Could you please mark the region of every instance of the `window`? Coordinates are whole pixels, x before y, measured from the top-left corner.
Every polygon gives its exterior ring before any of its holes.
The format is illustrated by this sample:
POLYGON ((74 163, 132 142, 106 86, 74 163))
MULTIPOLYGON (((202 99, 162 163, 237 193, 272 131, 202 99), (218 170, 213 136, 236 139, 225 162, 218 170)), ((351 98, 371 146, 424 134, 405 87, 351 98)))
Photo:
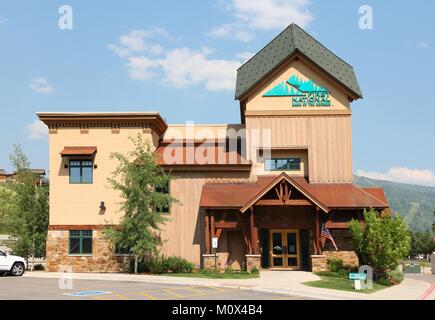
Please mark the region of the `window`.
POLYGON ((69 233, 69 254, 92 254, 92 230, 70 230, 69 233))
MULTIPOLYGON (((162 193, 168 195, 169 195, 169 181, 165 181, 167 182, 162 186, 157 186, 156 188, 156 192, 162 193)), ((157 208, 157 211, 161 213, 169 213, 169 206, 165 206, 161 208, 157 208)))
POLYGON ((93 164, 92 160, 71 160, 69 163, 70 184, 91 184, 93 181, 93 164))
POLYGON ((300 171, 301 169, 300 158, 275 158, 271 159, 265 159, 265 171, 300 171))

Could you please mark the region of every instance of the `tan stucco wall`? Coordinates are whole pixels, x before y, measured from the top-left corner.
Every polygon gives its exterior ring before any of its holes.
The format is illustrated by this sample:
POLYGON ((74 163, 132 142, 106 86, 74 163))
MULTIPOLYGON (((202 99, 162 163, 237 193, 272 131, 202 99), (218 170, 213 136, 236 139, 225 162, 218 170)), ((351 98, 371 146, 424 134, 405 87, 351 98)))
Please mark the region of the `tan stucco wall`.
POLYGON ((112 189, 107 180, 117 165, 117 161, 110 158, 111 153, 116 152, 126 153, 134 149, 129 137, 142 133, 154 149, 158 138, 151 133, 144 133, 142 128, 121 128, 120 134, 112 134, 110 128, 90 128, 88 134, 80 134, 80 128, 59 128, 57 134, 50 134, 50 144, 49 148, 50 158, 49 170, 50 178, 50 214, 49 221, 50 225, 93 225, 118 222, 120 215, 118 211, 120 199, 117 192, 112 189), (59 154, 65 146, 97 146, 97 151, 94 163, 98 166, 93 171, 93 184, 69 184, 69 169, 63 166, 69 162, 59 154), (107 208, 103 215, 99 208, 100 201, 104 201, 107 208))
POLYGON ((187 123, 185 124, 177 124, 169 125, 166 131, 163 135, 163 140, 170 140, 185 139, 192 140, 215 139, 225 139, 229 135, 235 132, 239 132, 239 130, 244 128, 244 125, 240 124, 199 124, 187 123))

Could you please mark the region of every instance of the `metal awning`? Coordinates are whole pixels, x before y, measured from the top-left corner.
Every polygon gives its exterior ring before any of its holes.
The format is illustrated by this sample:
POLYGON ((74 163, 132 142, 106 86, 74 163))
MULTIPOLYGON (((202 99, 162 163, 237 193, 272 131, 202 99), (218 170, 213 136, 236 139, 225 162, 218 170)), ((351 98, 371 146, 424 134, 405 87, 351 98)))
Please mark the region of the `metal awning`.
POLYGON ((97 147, 93 146, 66 146, 60 153, 61 157, 68 156, 94 156, 97 151, 97 147))

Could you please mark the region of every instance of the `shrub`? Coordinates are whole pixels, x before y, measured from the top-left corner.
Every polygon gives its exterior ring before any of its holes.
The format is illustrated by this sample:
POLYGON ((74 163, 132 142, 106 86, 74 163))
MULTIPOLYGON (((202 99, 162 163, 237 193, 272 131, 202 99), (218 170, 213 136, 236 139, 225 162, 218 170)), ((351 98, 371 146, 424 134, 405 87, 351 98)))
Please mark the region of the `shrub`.
MULTIPOLYGON (((341 259, 333 257, 329 257, 331 258, 328 258, 327 263, 330 271, 333 272, 337 272, 337 273, 341 270, 345 269, 345 267, 343 262, 341 259)), ((347 269, 346 270, 347 272, 347 269)))
POLYGON ((233 268, 231 267, 227 267, 224 272, 228 274, 234 274, 235 272, 233 268))
POLYGON ((35 264, 33 268, 34 271, 44 271, 45 269, 44 265, 40 264, 35 264))
MULTIPOLYGON (((185 259, 179 257, 173 256, 168 257, 160 256, 154 256, 143 260, 138 263, 138 272, 145 273, 159 274, 171 272, 174 273, 191 273, 193 269, 194 265, 190 262, 185 259)), ((130 272, 134 272, 134 260, 130 267, 130 272)))
POLYGON ((368 212, 364 212, 365 227, 364 228, 358 220, 352 220, 350 224, 350 230, 352 234, 356 250, 363 263, 372 266, 376 277, 385 278, 388 270, 395 270, 403 258, 407 256, 410 250, 410 240, 409 229, 401 217, 397 215, 393 218, 386 216, 382 216, 375 210, 372 209, 368 212))
POLYGON ((320 272, 315 272, 316 275, 320 276, 331 277, 335 277, 340 278, 341 276, 338 272, 324 271, 318 271, 320 272))
POLYGON ((254 268, 252 268, 250 272, 252 273, 250 274, 259 274, 260 273, 259 268, 258 270, 255 266, 254 268))
POLYGON ((385 276, 380 277, 377 281, 380 284, 386 286, 393 286, 399 284, 403 281, 404 277, 404 276, 403 272, 396 270, 392 271, 388 271, 385 276))
POLYGON ((388 280, 390 281, 391 285, 395 285, 399 284, 403 281, 404 277, 404 273, 398 270, 394 270, 392 271, 388 271, 387 274, 388 280))
POLYGON ((193 269, 194 265, 190 262, 183 258, 172 256, 167 258, 165 263, 168 270, 174 273, 191 273, 193 269))

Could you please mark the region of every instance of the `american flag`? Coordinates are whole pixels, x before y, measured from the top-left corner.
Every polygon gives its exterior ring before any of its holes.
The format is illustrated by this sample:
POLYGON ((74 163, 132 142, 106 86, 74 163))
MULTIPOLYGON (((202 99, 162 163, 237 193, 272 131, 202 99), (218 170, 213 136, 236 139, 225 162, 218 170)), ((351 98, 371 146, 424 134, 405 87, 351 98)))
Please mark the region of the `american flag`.
POLYGON ((330 240, 332 243, 336 251, 338 251, 338 247, 337 247, 335 242, 332 236, 329 231, 326 227, 325 224, 322 224, 321 235, 321 237, 323 237, 330 240))

